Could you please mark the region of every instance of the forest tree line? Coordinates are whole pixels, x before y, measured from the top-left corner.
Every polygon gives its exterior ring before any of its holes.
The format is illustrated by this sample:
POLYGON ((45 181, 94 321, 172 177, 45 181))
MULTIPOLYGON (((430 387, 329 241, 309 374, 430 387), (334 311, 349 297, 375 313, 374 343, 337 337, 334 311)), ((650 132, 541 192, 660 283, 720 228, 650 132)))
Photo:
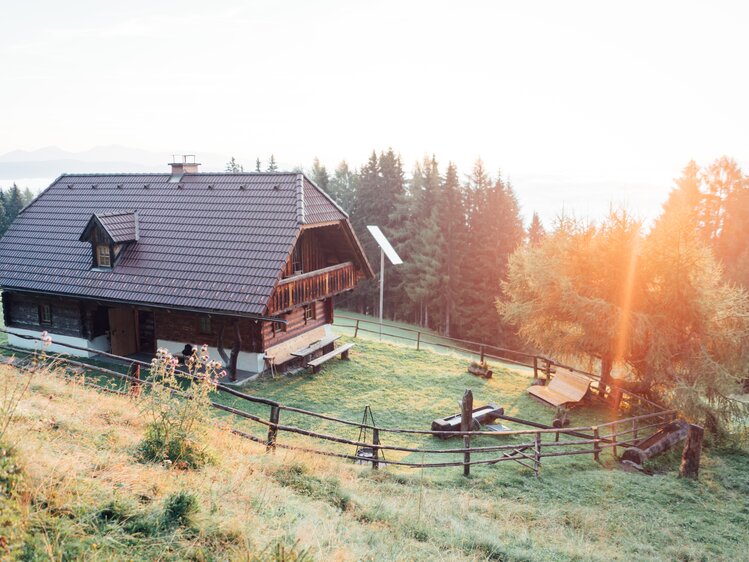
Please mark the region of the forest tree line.
MULTIPOLYGON (((526 234, 512 185, 498 172, 492 175, 478 159, 466 176, 451 161, 443 168, 435 157, 425 158, 406 173, 400 156, 391 149, 378 154, 372 153, 364 166, 354 171, 343 161, 331 174, 316 158, 309 172, 310 177, 346 210, 375 270, 379 269, 379 249, 365 227, 371 224, 380 226, 405 262, 396 267, 387 264, 384 313, 385 318, 413 323, 453 337, 506 345, 516 343, 514 333, 495 312, 495 302, 499 294, 499 283, 505 276, 509 256, 525 241, 526 234)), ((378 279, 361 283, 352 293, 338 300, 340 306, 369 314, 378 314, 378 279)), ((540 221, 534 216, 536 234, 540 233, 540 221)))
POLYGON ((20 211, 34 199, 34 194, 30 191, 28 187, 21 189, 14 182, 10 188, 4 189, 0 188, 0 236, 2 236, 8 228, 20 211))

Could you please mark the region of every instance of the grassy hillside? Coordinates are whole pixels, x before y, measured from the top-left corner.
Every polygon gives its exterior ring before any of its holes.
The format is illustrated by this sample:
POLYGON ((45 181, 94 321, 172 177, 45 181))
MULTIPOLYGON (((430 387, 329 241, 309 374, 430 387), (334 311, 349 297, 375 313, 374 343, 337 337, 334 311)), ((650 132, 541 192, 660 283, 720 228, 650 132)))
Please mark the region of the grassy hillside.
MULTIPOLYGON (((749 550, 749 457, 744 450, 709 450, 703 457, 702 479, 697 483, 676 478, 678 455, 667 455, 652 466, 654 476, 627 473, 580 458, 567 458, 544 464, 540 480, 522 466, 506 463, 476 471, 466 480, 457 469, 418 472, 388 468, 378 472, 348 462, 279 450, 266 456, 263 448, 219 429, 228 418, 219 418, 209 436, 214 463, 198 471, 182 471, 134 461, 134 449, 145 428, 132 400, 99 392, 44 374, 36 374, 6 440, 4 474, 9 463, 18 463, 22 477, 9 501, 18 513, 0 534, 5 537, 16 534, 14 557, 30 560, 73 559, 116 560, 251 559, 270 560, 281 547, 288 553, 285 559, 360 560, 743 560, 749 550)), ((471 387, 479 400, 495 400, 517 414, 548 420, 551 411, 525 398, 526 377, 508 371, 487 382, 464 374, 465 359, 417 352, 382 344, 358 341, 350 363, 337 362, 319 374, 256 382, 250 391, 355 420, 366 402, 373 406, 378 424, 426 427, 433 417, 454 411, 464 388, 471 387)), ((604 412, 579 412, 573 420, 577 423, 604 412)), ((0 377, 17 377, 15 370, 0 366, 0 377)))

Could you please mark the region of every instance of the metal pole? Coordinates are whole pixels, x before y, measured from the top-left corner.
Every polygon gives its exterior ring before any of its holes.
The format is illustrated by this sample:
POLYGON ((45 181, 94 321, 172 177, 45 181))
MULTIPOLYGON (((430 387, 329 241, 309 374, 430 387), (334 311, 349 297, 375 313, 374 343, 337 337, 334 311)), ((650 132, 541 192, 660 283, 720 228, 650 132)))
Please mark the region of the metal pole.
POLYGON ((385 266, 384 259, 384 251, 381 247, 380 272, 380 284, 379 307, 379 313, 380 327, 379 331, 380 341, 382 338, 383 311, 384 285, 384 270, 385 266))

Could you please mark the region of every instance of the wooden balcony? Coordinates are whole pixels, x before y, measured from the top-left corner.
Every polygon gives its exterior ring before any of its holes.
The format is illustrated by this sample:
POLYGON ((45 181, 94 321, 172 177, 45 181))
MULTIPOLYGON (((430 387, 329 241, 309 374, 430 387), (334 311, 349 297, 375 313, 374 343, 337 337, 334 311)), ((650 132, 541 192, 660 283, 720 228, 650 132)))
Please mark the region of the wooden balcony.
POLYGON ((279 282, 271 299, 268 313, 274 314, 292 309, 354 288, 357 280, 357 273, 352 262, 346 262, 341 264, 286 278, 279 282))

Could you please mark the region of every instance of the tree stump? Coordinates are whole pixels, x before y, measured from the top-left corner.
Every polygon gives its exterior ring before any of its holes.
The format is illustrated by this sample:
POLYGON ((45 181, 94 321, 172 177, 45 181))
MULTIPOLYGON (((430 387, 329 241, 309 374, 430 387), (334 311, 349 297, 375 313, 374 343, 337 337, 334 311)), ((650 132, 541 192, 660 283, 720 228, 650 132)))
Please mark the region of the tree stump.
POLYGON ((690 424, 688 431, 687 440, 683 451, 679 474, 682 478, 690 478, 696 480, 698 479, 701 451, 704 434, 704 429, 696 425, 690 424))

